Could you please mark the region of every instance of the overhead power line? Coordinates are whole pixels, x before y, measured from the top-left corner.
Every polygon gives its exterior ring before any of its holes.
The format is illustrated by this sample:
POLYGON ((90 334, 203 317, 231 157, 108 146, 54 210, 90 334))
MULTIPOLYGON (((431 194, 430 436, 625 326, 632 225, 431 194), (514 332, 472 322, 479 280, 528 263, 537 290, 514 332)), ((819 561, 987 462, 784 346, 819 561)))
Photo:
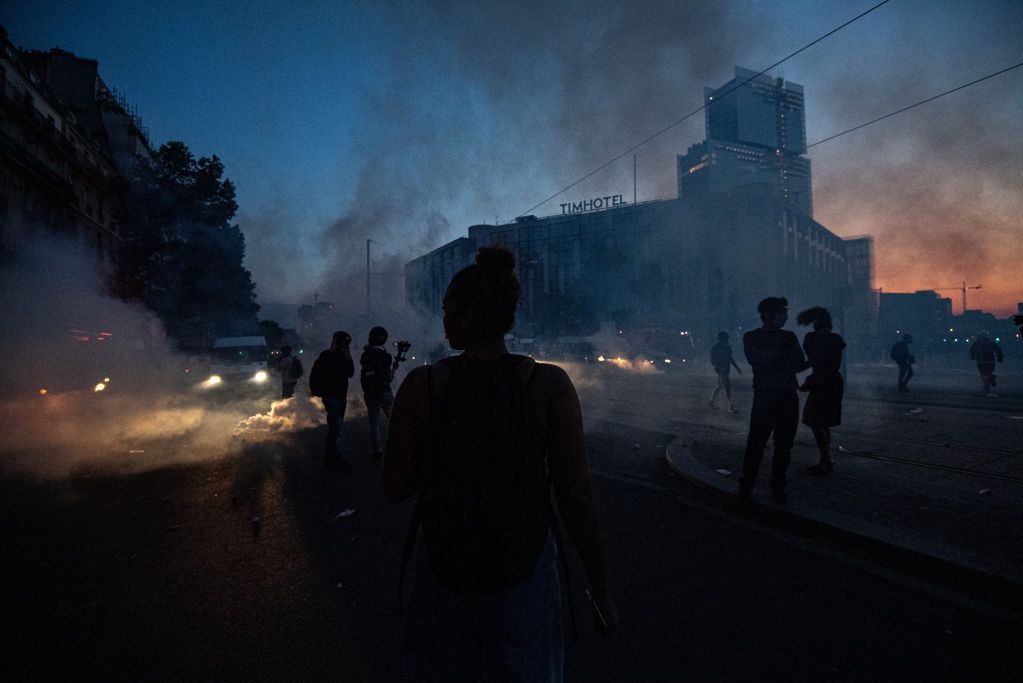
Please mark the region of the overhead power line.
MULTIPOLYGON (((707 108, 706 101, 702 106, 692 111, 627 149, 618 155, 532 207, 518 215, 524 216, 621 159, 676 126, 707 108)), ((723 93, 721 97, 731 93, 806 50, 888 3, 891 0, 882 1, 826 33, 774 63, 723 93)))
POLYGON ((1023 66, 1023 61, 1014 65, 961 85, 902 108, 827 137, 805 146, 800 153, 804 153, 808 149, 886 119, 933 101, 945 96, 1008 72, 1023 66))
MULTIPOLYGON (((797 150, 792 150, 796 154, 804 154, 809 148, 817 146, 866 127, 940 98, 1003 74, 1023 66, 1023 61, 1012 66, 1000 70, 919 101, 915 103, 857 125, 809 144, 797 150)), ((743 169, 725 176, 717 178, 715 182, 724 185, 747 175, 752 171, 748 169, 743 169)))

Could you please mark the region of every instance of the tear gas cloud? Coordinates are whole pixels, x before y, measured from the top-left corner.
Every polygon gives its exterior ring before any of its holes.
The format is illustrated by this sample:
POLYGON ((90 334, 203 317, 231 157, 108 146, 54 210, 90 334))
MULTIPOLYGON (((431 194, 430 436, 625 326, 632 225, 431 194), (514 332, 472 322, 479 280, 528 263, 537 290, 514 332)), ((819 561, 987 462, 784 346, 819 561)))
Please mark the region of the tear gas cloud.
POLYGON ((290 402, 275 403, 266 415, 252 415, 259 403, 247 398, 213 398, 199 387, 200 378, 185 372, 196 359, 172 350, 156 317, 141 307, 105 295, 104 279, 90 253, 71 240, 49 237, 23 243, 12 261, 0 268, 3 325, 0 330, 0 428, 0 469, 25 472, 38 476, 64 476, 83 466, 135 471, 181 462, 212 459, 235 452, 241 439, 258 438, 319 425, 318 402, 302 395, 290 402), (94 390, 98 383, 105 385, 102 393, 94 390))
MULTIPOLYGON (((402 264, 466 232, 470 224, 511 218, 702 103, 702 88, 727 82, 735 65, 758 69, 856 15, 845 3, 821 4, 813 11, 782 3, 643 3, 632 8, 616 3, 465 3, 452 1, 410 7, 385 29, 387 76, 359 91, 367 110, 338 183, 350 198, 334 218, 298 229, 297 209, 253 210, 240 221, 250 239, 250 263, 264 301, 311 300, 313 292, 340 304, 343 315, 358 315, 365 307, 365 239, 374 239, 373 284, 378 311, 401 309, 402 264)), ((1013 238, 1023 201, 1017 190, 1022 120, 1013 99, 1021 76, 1019 71, 810 150, 813 162, 815 217, 840 236, 875 235, 878 284, 891 292, 946 286, 962 279, 983 281, 984 288, 970 295, 978 305, 1004 314, 1019 297, 1017 265, 1023 258, 1023 245, 1013 238)), ((991 2, 982 9, 945 1, 925 18, 916 7, 892 3, 788 62, 773 74, 806 86, 808 140, 812 142, 1012 63, 1023 47, 1023 15, 1017 2, 991 2)), ((675 156, 705 136, 702 112, 638 150, 639 200, 675 197, 675 156)), ((632 185, 632 165, 627 158, 532 212, 556 214, 558 202, 619 192, 632 185)))

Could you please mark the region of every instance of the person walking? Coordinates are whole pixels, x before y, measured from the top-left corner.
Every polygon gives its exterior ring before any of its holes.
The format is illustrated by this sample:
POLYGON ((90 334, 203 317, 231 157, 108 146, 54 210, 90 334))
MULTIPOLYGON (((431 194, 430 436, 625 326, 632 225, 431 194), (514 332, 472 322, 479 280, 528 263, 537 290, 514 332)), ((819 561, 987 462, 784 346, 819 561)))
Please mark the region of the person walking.
POLYGON ((360 381, 363 390, 368 420, 372 451, 371 456, 374 461, 378 461, 382 458, 383 444, 381 421, 380 417, 381 413, 389 420, 393 399, 391 385, 398 364, 386 350, 384 346, 388 338, 388 331, 383 326, 375 326, 370 331, 367 344, 364 348, 360 361, 361 368, 360 381))
POLYGON ((833 332, 831 315, 824 307, 814 307, 797 314, 797 325, 813 325, 813 330, 805 335, 802 347, 812 368, 812 372, 799 389, 809 392, 804 408, 802 422, 811 428, 819 453, 818 462, 809 468, 810 473, 819 476, 830 474, 834 469, 830 451, 831 441, 830 428, 841 424, 841 407, 845 383, 841 374, 842 353, 846 345, 841 336, 833 332))
POLYGON ((997 396, 991 392, 991 388, 997 386, 997 379, 995 373, 996 362, 1000 363, 1004 361, 1004 355, 999 345, 993 340, 986 331, 981 331, 969 349, 970 359, 976 361, 978 371, 982 381, 984 395, 997 396))
POLYGON ((288 345, 281 346, 281 356, 278 362, 278 367, 281 377, 281 396, 282 400, 292 397, 299 378, 303 375, 303 370, 300 360, 296 357, 292 355, 293 351, 292 347, 288 345))
POLYGON ((406 543, 405 559, 412 559, 410 588, 404 618, 403 664, 407 680, 468 681, 562 681, 564 654, 557 559, 561 551, 550 487, 565 525, 580 554, 589 583, 594 621, 603 633, 615 631, 620 619, 611 594, 587 464, 580 406, 574 386, 562 368, 508 353, 503 336, 512 327, 520 293, 513 255, 504 248, 480 248, 475 262, 455 275, 444 297, 444 330, 452 348, 463 353, 411 371, 398 390, 382 471, 386 496, 394 503, 418 496, 406 543))
POLYGON ((742 375, 742 370, 735 362, 731 348, 728 342, 729 336, 727 332, 722 331, 718 332, 718 341, 711 349, 711 363, 717 375, 717 382, 708 401, 709 406, 716 409, 716 399, 723 390, 725 395, 729 413, 738 414, 731 399, 730 384, 730 371, 733 366, 738 373, 742 375))
POLYGON ((748 438, 744 455, 738 497, 743 502, 750 501, 767 440, 773 434, 774 450, 770 483, 773 502, 786 505, 786 475, 799 418, 799 405, 796 374, 809 367, 795 333, 782 329, 788 318, 788 301, 782 297, 767 297, 760 302, 757 309, 762 321, 762 327, 745 333, 743 339, 744 351, 748 362, 753 370, 753 397, 748 438))
POLYGON ((340 441, 347 401, 348 381, 354 374, 354 365, 350 350, 351 336, 347 331, 338 331, 333 334, 330 348, 322 352, 314 363, 309 376, 310 393, 321 398, 326 412, 327 424, 327 432, 324 456, 324 463, 328 470, 343 471, 351 471, 351 465, 341 454, 340 441))
POLYGON ((913 343, 913 336, 910 334, 904 334, 900 340, 893 345, 890 351, 890 358, 895 361, 898 367, 898 392, 905 393, 909 391, 907 386, 908 382, 914 375, 912 366, 915 362, 915 357, 910 354, 908 344, 913 343))

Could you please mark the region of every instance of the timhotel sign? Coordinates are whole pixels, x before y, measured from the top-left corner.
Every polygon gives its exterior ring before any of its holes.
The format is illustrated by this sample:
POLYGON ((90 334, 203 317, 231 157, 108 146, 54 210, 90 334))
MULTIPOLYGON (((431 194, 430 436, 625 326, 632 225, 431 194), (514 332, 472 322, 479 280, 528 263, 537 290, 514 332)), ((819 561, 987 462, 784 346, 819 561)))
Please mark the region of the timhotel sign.
POLYGON ((627 205, 621 194, 611 196, 599 197, 579 202, 559 204, 562 210, 562 214, 567 214, 604 209, 627 205))

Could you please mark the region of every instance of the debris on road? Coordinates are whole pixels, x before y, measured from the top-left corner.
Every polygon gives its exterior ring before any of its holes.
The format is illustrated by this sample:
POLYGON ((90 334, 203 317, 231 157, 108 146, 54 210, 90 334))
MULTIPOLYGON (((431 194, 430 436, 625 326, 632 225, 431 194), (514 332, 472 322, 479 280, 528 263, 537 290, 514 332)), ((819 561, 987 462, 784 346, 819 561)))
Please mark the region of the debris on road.
POLYGON ((731 471, 727 469, 724 468, 720 468, 715 470, 717 473, 725 476, 729 476, 731 473, 731 471))

